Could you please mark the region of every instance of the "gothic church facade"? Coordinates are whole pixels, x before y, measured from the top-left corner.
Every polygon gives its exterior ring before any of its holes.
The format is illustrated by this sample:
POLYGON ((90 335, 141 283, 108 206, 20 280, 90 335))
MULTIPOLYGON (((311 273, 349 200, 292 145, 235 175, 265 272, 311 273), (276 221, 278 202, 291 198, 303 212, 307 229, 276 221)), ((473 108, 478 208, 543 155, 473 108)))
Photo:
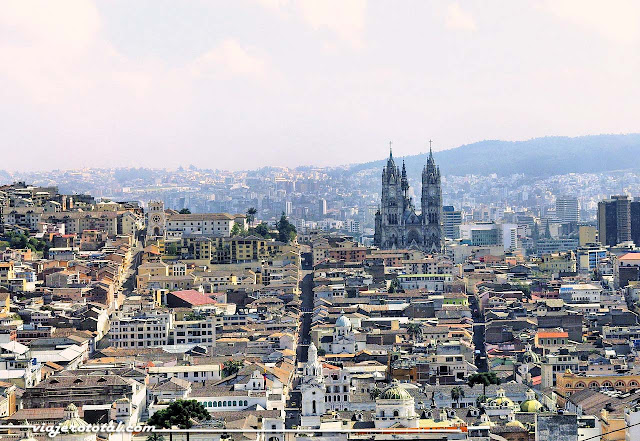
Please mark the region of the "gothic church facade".
POLYGON ((402 165, 402 170, 396 166, 391 151, 387 164, 383 169, 381 205, 375 216, 375 225, 374 244, 381 249, 419 249, 429 253, 437 253, 442 252, 444 243, 442 205, 441 177, 439 168, 435 163, 431 149, 422 175, 421 213, 417 213, 413 204, 412 198, 408 196, 409 186, 404 161, 402 165))

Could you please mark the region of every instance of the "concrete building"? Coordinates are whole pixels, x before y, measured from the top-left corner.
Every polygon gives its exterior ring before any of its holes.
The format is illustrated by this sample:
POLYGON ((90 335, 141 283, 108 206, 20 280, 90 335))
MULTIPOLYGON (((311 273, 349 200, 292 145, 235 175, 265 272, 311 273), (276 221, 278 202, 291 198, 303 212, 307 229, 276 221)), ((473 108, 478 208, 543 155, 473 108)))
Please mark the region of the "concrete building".
POLYGON ((560 222, 566 223, 567 222, 578 222, 580 218, 580 214, 578 202, 577 198, 573 196, 561 196, 556 198, 556 204, 555 202, 556 212, 556 216, 560 222))

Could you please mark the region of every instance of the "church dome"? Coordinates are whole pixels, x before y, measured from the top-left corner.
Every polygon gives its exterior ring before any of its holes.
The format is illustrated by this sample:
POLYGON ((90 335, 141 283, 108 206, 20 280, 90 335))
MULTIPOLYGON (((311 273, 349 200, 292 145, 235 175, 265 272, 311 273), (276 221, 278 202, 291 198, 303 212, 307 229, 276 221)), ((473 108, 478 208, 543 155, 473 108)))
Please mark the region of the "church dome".
POLYGON ((81 427, 85 427, 89 425, 86 421, 79 417, 78 407, 72 403, 65 408, 65 417, 63 421, 59 425, 59 427, 64 427, 68 429, 77 429, 81 427))
POLYGON ((504 389, 500 388, 497 392, 497 397, 489 400, 488 405, 492 407, 514 407, 515 405, 513 401, 510 398, 506 397, 504 389))
POLYGON ((351 322, 349 318, 344 315, 341 315, 336 322, 336 327, 350 328, 351 326, 351 322))
POLYGON ((519 421, 514 419, 513 421, 510 421, 504 426, 509 427, 517 427, 523 429, 525 429, 524 425, 519 421))
POLYGON ((521 404, 520 408, 522 412, 535 413, 540 411, 543 409, 543 405, 535 398, 535 394, 532 390, 528 390, 526 395, 528 399, 521 404))
POLYGON ((404 401, 413 399, 413 397, 402 387, 395 380, 394 383, 380 394, 379 399, 386 400, 400 400, 404 401))

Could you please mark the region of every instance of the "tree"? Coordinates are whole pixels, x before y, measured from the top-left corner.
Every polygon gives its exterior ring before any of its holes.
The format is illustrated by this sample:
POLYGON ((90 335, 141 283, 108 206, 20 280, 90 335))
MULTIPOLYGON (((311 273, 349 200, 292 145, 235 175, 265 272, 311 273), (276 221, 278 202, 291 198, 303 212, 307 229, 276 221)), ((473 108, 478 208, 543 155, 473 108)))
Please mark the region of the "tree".
POLYGON ((382 392, 382 390, 375 385, 370 391, 369 395, 371 400, 374 400, 379 397, 379 396, 382 392))
POLYGON ((326 350, 322 348, 319 348, 317 351, 317 355, 320 356, 325 356, 326 354, 326 350))
POLYGON ((253 207, 251 207, 247 210, 246 214, 249 225, 252 225, 255 220, 255 216, 257 213, 257 209, 253 207))
POLYGON ((178 251, 177 245, 175 243, 171 243, 167 245, 166 244, 165 253, 165 254, 173 256, 177 255, 178 251))
POLYGON ((278 229, 278 240, 285 243, 288 243, 294 240, 296 236, 296 229, 294 225, 289 222, 284 212, 283 212, 280 219, 276 224, 276 228, 278 229))
POLYGON ((224 363, 222 371, 223 377, 227 377, 236 374, 244 365, 244 364, 243 360, 236 360, 230 359, 224 363))
POLYGON ((388 293, 393 293, 402 292, 402 289, 400 284, 396 277, 395 278, 391 280, 390 285, 388 291, 388 293))
POLYGON ((470 375, 468 379, 468 386, 472 387, 477 384, 481 384, 483 387, 483 395, 486 396, 486 387, 492 384, 498 385, 502 382, 497 376, 495 372, 481 372, 470 375))
POLYGON ((231 231, 231 236, 239 236, 244 234, 245 232, 245 231, 238 223, 234 223, 234 224, 231 231))
POLYGON ((170 404, 167 408, 155 412, 149 419, 147 424, 155 426, 157 428, 163 428, 168 429, 174 426, 177 426, 182 429, 188 429, 192 427, 194 421, 206 420, 210 420, 210 414, 202 404, 195 400, 176 400, 170 404))
POLYGON ((463 388, 459 386, 456 386, 451 389, 451 396, 452 400, 456 401, 457 405, 457 408, 460 408, 460 399, 464 398, 465 394, 463 388))
POLYGON ((263 222, 256 226, 254 230, 254 233, 264 238, 270 238, 269 228, 267 224, 263 222))
POLYGON ((179 214, 191 214, 191 213, 190 209, 186 208, 184 208, 179 211, 179 214))
POLYGON ((162 434, 158 433, 151 433, 146 439, 146 441, 164 441, 164 437, 162 434))
POLYGON ((422 325, 416 322, 412 322, 407 325, 407 331, 409 335, 410 339, 418 341, 422 340, 421 339, 423 330, 422 329, 422 325))

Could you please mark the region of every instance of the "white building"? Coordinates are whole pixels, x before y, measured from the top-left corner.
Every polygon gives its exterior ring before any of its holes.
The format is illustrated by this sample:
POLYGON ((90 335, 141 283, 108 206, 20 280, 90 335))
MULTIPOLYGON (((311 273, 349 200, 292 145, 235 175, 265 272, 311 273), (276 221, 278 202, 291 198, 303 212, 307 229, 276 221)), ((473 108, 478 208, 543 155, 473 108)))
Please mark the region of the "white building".
POLYGON ((127 348, 145 348, 162 346, 168 344, 170 330, 173 328, 173 313, 146 312, 131 316, 116 316, 111 324, 110 335, 110 342, 114 347, 127 348))
POLYGON ((325 394, 326 392, 324 378, 322 370, 322 365, 317 357, 317 349, 313 341, 308 348, 308 360, 303 369, 303 377, 301 380, 302 406, 301 421, 301 426, 306 427, 320 428, 321 417, 325 412, 326 407, 325 402, 325 394))
POLYGON ((561 299, 568 303, 600 303, 602 288, 599 286, 592 284, 568 284, 566 285, 561 285, 559 293, 561 299))

